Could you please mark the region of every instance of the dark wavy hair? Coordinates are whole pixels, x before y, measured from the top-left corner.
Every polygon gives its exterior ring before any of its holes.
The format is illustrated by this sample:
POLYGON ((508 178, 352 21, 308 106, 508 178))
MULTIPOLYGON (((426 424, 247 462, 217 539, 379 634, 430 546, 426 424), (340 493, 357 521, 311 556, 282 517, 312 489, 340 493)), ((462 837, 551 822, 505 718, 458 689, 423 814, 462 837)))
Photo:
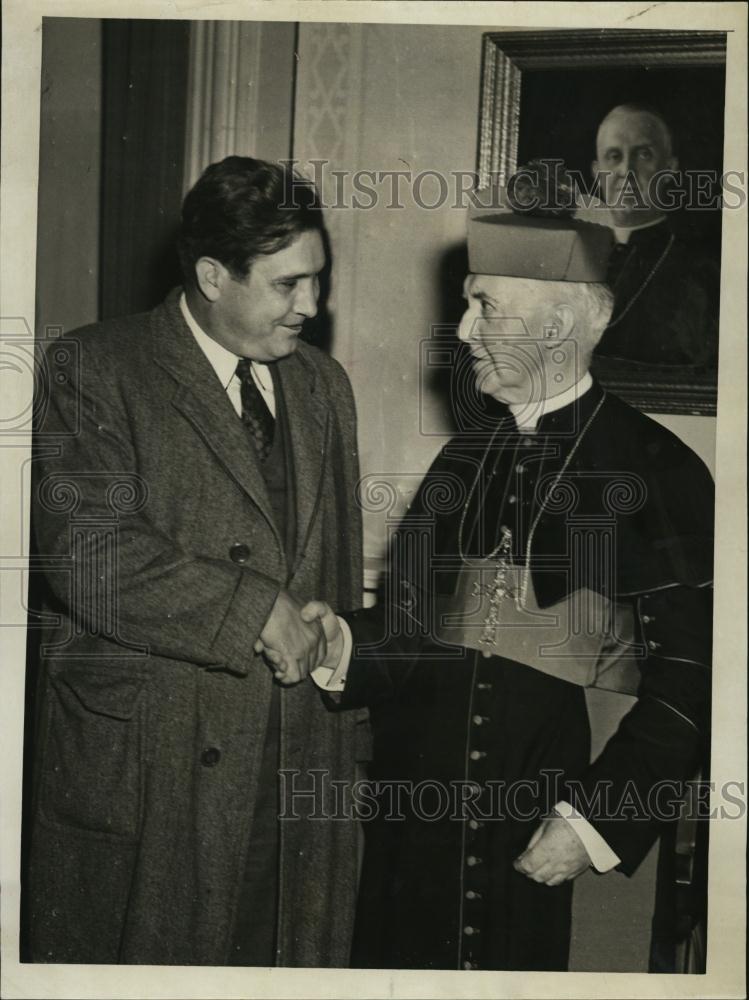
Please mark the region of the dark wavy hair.
POLYGON ((288 166, 240 156, 230 156, 207 167, 183 201, 181 226, 177 247, 184 278, 187 283, 195 282, 195 265, 200 257, 207 256, 219 260, 237 280, 245 277, 257 256, 272 254, 286 248, 306 230, 317 230, 324 234, 324 223, 318 194, 313 184, 288 166))

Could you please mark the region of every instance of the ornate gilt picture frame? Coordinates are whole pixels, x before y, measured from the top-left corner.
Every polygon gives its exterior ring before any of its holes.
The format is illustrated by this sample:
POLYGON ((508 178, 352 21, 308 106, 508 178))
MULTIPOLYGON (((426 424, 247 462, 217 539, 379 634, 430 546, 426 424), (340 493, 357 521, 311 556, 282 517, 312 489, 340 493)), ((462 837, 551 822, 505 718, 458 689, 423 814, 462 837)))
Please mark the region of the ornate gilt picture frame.
MULTIPOLYGON (((483 38, 477 173, 480 188, 490 183, 505 184, 514 171, 531 157, 562 157, 567 165, 588 174, 595 155, 595 129, 605 113, 616 104, 633 101, 667 109, 670 122, 675 119, 681 138, 680 165, 688 175, 696 169, 715 176, 713 209, 680 213, 692 244, 720 266, 721 182, 723 175, 723 123, 725 96, 726 36, 724 32, 623 30, 597 30, 488 31, 483 38)), ((717 367, 645 364, 600 358, 594 372, 604 384, 631 403, 646 412, 715 415, 717 400, 717 367)))

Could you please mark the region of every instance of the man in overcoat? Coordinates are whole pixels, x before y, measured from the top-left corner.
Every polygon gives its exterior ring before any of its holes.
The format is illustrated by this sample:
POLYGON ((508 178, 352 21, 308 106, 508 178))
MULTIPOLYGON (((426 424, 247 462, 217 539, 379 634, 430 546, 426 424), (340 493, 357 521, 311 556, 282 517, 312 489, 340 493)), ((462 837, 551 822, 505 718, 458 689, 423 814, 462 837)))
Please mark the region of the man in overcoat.
POLYGON ((349 381, 336 361, 299 339, 304 322, 315 314, 325 257, 322 219, 315 190, 277 165, 231 156, 208 168, 184 201, 180 245, 185 284, 151 312, 86 327, 51 345, 45 362, 49 395, 37 439, 33 492, 37 550, 46 563, 48 624, 42 647, 27 896, 32 960, 44 962, 318 966, 347 965, 355 894, 355 824, 309 820, 310 808, 299 805, 294 821, 279 822, 279 772, 293 772, 302 783, 311 768, 348 783, 354 779, 356 717, 330 711, 306 675, 326 650, 322 629, 299 618, 300 603, 320 595, 338 606, 357 606, 361 591, 359 513, 352 499, 358 475, 353 401, 349 381), (286 652, 286 668, 272 670, 259 651, 269 641, 286 652))
POLYGON ((342 706, 371 705, 375 742, 371 790, 358 796, 369 819, 354 954, 357 965, 402 968, 559 970, 567 968, 573 879, 586 870, 633 872, 677 808, 683 786, 706 756, 708 743, 713 509, 712 481, 701 461, 669 431, 604 390, 588 373, 591 354, 611 314, 612 297, 604 282, 610 237, 607 228, 562 217, 553 207, 544 218, 505 210, 478 211, 468 224, 469 275, 460 336, 470 350, 476 388, 502 404, 499 414, 465 429, 438 454, 395 537, 387 586, 379 607, 336 615, 320 601, 311 603, 302 614, 321 617, 330 644, 324 683, 342 706), (615 733, 592 763, 584 687, 595 685, 639 696, 615 733))

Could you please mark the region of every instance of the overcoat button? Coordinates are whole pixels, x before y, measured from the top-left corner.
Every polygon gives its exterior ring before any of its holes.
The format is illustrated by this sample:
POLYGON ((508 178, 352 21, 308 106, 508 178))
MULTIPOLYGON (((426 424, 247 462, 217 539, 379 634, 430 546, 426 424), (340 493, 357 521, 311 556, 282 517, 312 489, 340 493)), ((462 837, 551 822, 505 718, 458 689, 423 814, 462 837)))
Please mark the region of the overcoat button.
POLYGON ((234 543, 229 550, 229 554, 232 561, 238 564, 243 564, 249 559, 250 553, 250 549, 245 543, 234 543))
POLYGON ((466 862, 469 867, 474 867, 480 864, 482 859, 472 855, 470 855, 466 858, 466 862))
POLYGON ((649 640, 647 644, 649 649, 653 651, 660 647, 661 644, 653 640, 649 640))
POLYGON ((207 767, 213 767, 221 760, 221 752, 218 748, 210 747, 203 750, 201 754, 201 763, 207 767))
POLYGON ((475 934, 479 933, 479 929, 473 927, 469 925, 464 928, 464 935, 471 936, 475 934))
POLYGON ((486 752, 475 750, 470 752, 469 756, 471 760, 476 761, 482 759, 486 756, 486 752))

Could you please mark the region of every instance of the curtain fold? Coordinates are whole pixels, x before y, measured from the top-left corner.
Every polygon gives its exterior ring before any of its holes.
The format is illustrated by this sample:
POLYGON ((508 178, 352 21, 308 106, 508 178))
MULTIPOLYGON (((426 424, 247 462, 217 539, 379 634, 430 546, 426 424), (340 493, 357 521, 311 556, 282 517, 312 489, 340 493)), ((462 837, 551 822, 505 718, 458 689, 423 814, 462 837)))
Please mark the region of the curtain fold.
POLYGON ((103 122, 100 315, 102 319, 150 309, 181 279, 174 243, 179 220, 184 168, 190 23, 185 21, 131 20, 104 20, 103 39, 103 122))

